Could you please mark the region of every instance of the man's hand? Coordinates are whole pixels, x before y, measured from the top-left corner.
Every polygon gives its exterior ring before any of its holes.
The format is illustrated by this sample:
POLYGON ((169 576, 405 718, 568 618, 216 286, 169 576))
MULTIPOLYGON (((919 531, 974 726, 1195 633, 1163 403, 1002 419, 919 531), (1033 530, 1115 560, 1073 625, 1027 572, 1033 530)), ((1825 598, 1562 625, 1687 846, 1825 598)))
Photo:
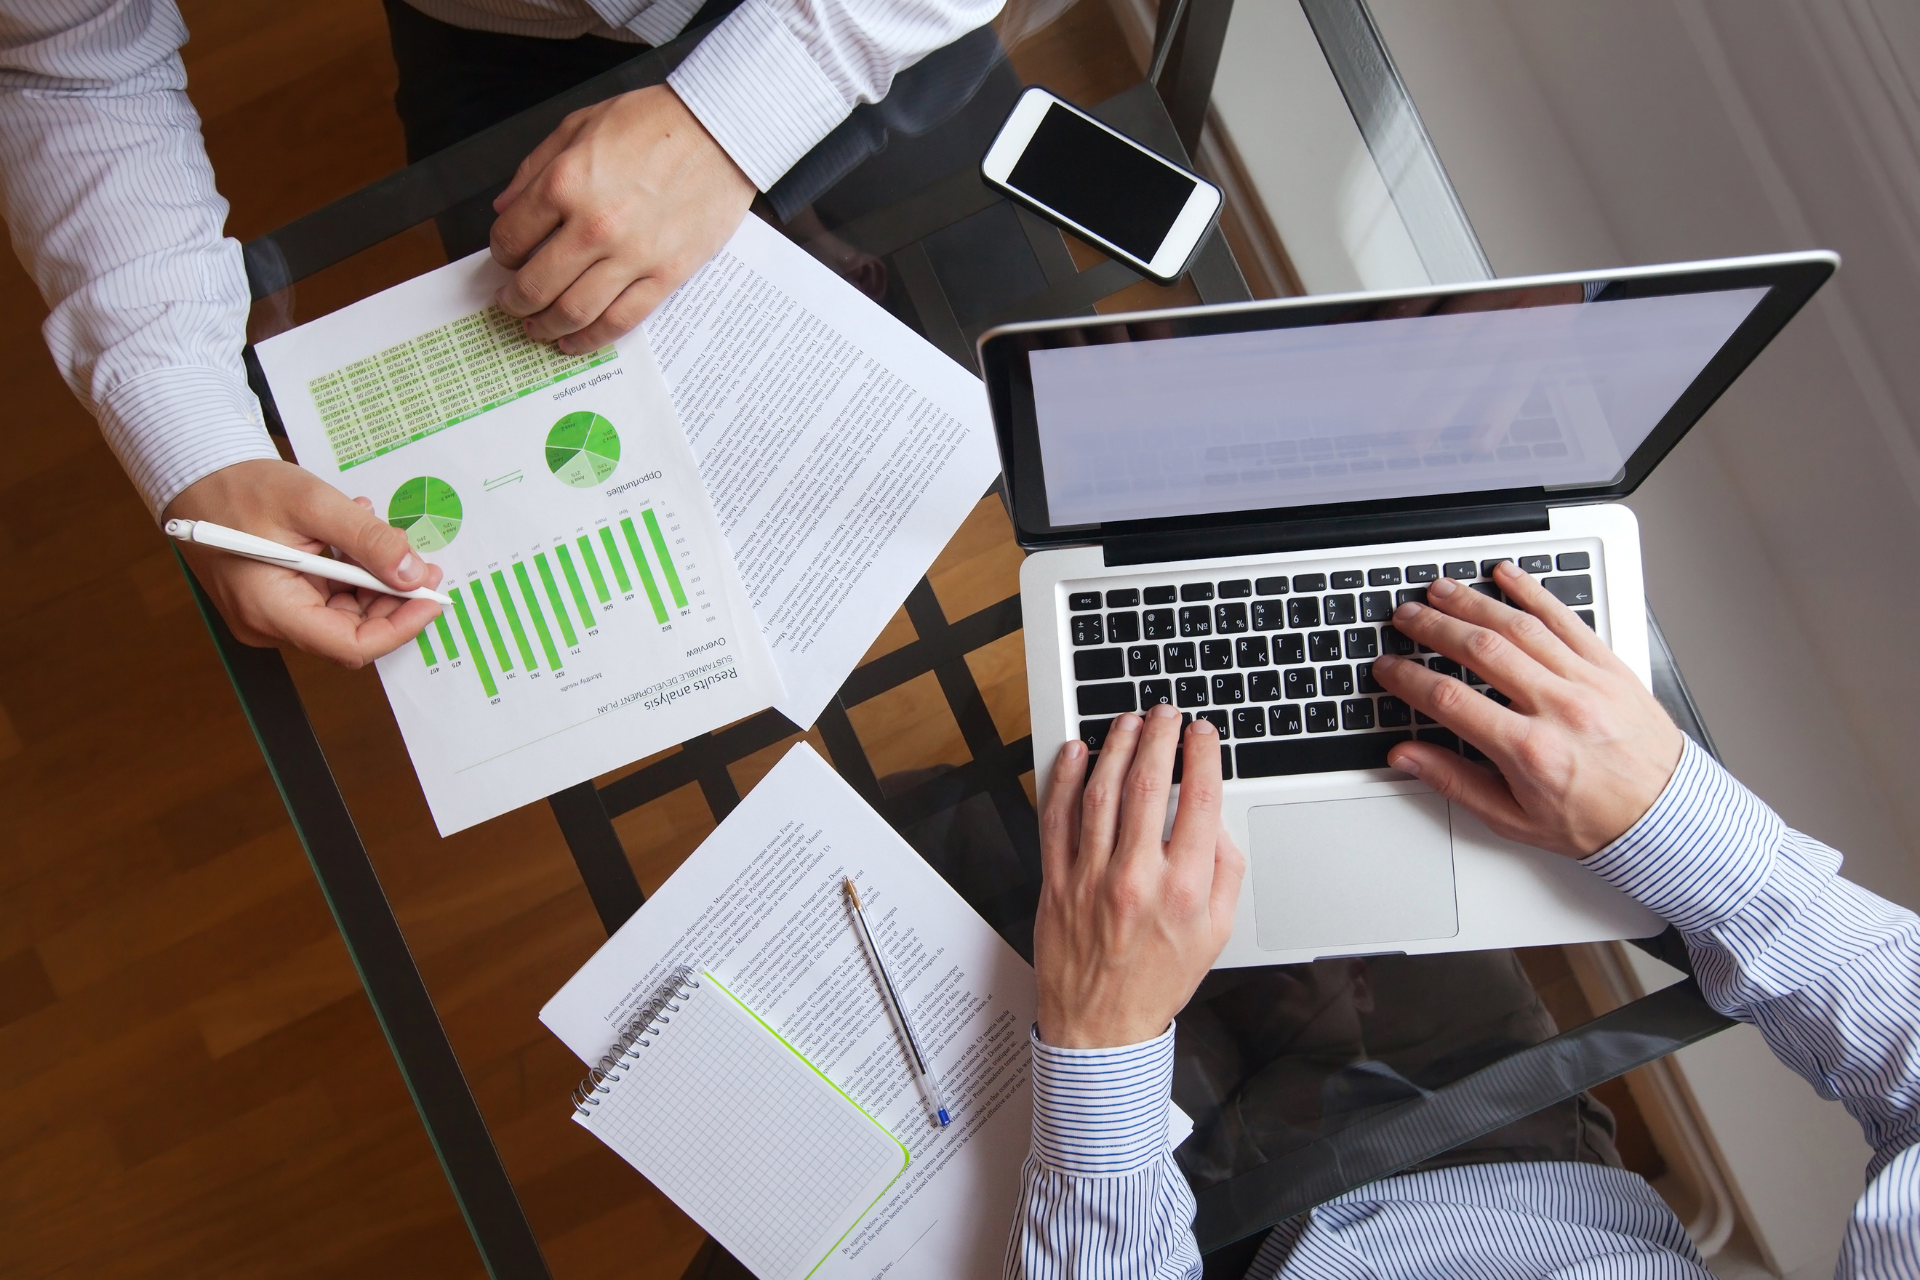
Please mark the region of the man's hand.
POLYGON ((1047 1044, 1065 1048, 1109 1047, 1146 1041, 1161 1034, 1211 967, 1231 933, 1245 862, 1222 828, 1219 739, 1211 723, 1197 718, 1188 732, 1181 797, 1170 841, 1162 842, 1173 761, 1180 737, 1180 714, 1161 704, 1142 718, 1126 714, 1115 719, 1090 779, 1084 743, 1065 743, 1057 759, 1041 819, 1044 881, 1035 930, 1040 1036, 1047 1044))
POLYGON ((529 335, 572 354, 593 350, 631 331, 675 289, 710 259, 738 228, 755 195, 754 185, 670 87, 663 85, 636 90, 573 113, 522 162, 508 188, 497 198, 490 246, 495 261, 517 272, 496 298, 508 313, 527 318, 529 335))
MULTIPOLYGON (((342 585, 192 543, 180 548, 239 640, 258 647, 289 643, 350 668, 359 667, 409 641, 440 613, 440 605, 428 600, 408 600, 342 585)), ((163 518, 206 519, 311 553, 322 553, 330 544, 387 583, 401 589, 438 586, 442 571, 413 553, 403 532, 381 520, 365 497, 351 500, 295 464, 257 459, 222 468, 185 489, 168 505, 163 518)))
POLYGON ((1393 626, 1419 643, 1467 666, 1512 701, 1506 709, 1460 680, 1428 670, 1416 660, 1385 655, 1372 668, 1378 683, 1480 749, 1499 769, 1498 774, 1432 744, 1396 745, 1388 759, 1392 767, 1419 777, 1448 799, 1460 803, 1504 837, 1569 856, 1589 856, 1618 838, 1652 806, 1674 771, 1683 749, 1683 734, 1637 678, 1577 615, 1509 561, 1495 568, 1494 581, 1518 609, 1501 604, 1443 577, 1428 587, 1429 607, 1408 603, 1395 610, 1393 626))

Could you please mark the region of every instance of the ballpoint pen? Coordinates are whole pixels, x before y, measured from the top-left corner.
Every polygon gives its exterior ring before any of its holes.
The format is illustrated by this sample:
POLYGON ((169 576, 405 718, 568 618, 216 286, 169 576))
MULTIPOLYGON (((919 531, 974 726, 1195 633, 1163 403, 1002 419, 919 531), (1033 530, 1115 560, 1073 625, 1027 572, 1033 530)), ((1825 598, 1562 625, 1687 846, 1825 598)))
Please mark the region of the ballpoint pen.
POLYGON ((874 964, 883 996, 899 1021, 917 1079, 939 1124, 944 1127, 950 1124, 950 1116, 943 1092, 924 1054, 888 971, 883 957, 866 919, 858 893, 851 878, 846 876, 843 880, 844 891, 851 904, 856 924, 874 964))
POLYGON ((452 604, 450 596, 428 588, 401 590, 391 587, 364 569, 339 561, 299 551, 257 536, 206 521, 175 519, 166 522, 165 533, 178 540, 211 547, 277 566, 398 597, 431 600, 444 606, 452 604))

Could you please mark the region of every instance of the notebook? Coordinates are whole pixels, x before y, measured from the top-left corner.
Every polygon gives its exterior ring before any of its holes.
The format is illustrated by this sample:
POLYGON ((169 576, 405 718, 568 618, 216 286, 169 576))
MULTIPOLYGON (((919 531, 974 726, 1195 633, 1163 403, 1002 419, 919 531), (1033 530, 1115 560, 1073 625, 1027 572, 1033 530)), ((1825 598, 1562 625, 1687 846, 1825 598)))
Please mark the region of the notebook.
POLYGON ((641 1172, 761 1280, 801 1280, 813 1274, 908 1166, 908 1150, 710 974, 685 965, 649 1000, 575 1096, 575 1119, 641 1172))

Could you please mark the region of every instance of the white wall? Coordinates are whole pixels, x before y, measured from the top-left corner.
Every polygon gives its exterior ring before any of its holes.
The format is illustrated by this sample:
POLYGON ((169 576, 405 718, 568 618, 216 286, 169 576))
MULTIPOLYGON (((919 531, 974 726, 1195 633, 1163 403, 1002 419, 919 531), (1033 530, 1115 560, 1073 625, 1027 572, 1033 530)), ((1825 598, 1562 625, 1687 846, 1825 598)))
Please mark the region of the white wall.
MULTIPOLYGON (((1908 654, 1920 622, 1920 228, 1920 6, 1895 0, 1372 0, 1373 11, 1491 263, 1503 275, 1825 246, 1843 253, 1843 270, 1659 469, 1632 503, 1644 524, 1649 596, 1730 767, 1792 823, 1845 851, 1849 876, 1909 906, 1920 906, 1920 789, 1910 782, 1907 724, 1920 710, 1920 666, 1908 654)), ((1751 1215, 1780 1269, 1795 1276, 1828 1272, 1867 1151, 1852 1121, 1767 1057, 1756 1034, 1723 1036, 1680 1055, 1751 1215)), ((1275 83, 1300 57, 1266 58, 1261 47, 1299 22, 1296 0, 1238 0, 1215 100, 1262 193, 1312 175, 1299 134, 1326 128, 1275 83)))

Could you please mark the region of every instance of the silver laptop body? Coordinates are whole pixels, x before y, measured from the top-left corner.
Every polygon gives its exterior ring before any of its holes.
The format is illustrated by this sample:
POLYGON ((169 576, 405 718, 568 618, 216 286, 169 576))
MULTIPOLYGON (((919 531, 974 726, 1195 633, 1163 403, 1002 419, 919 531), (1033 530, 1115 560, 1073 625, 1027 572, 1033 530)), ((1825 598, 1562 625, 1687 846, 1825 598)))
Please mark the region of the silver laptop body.
POLYGON ((1222 728, 1227 830, 1249 859, 1236 927, 1220 966, 1292 963, 1339 955, 1454 951, 1653 936, 1662 922, 1567 859, 1508 842, 1383 761, 1392 744, 1415 736, 1483 758, 1372 682, 1370 660, 1386 650, 1416 656, 1498 698, 1476 674, 1415 646, 1390 626, 1391 609, 1443 575, 1496 595, 1486 571, 1511 558, 1578 611, 1647 684, 1651 682, 1638 524, 1618 498, 1630 493, 1837 267, 1833 254, 1798 254, 1004 326, 979 339, 1017 537, 1026 549, 1022 593, 1036 779, 1043 796, 1059 746, 1077 735, 1097 751, 1113 716, 1165 700, 1222 728))

